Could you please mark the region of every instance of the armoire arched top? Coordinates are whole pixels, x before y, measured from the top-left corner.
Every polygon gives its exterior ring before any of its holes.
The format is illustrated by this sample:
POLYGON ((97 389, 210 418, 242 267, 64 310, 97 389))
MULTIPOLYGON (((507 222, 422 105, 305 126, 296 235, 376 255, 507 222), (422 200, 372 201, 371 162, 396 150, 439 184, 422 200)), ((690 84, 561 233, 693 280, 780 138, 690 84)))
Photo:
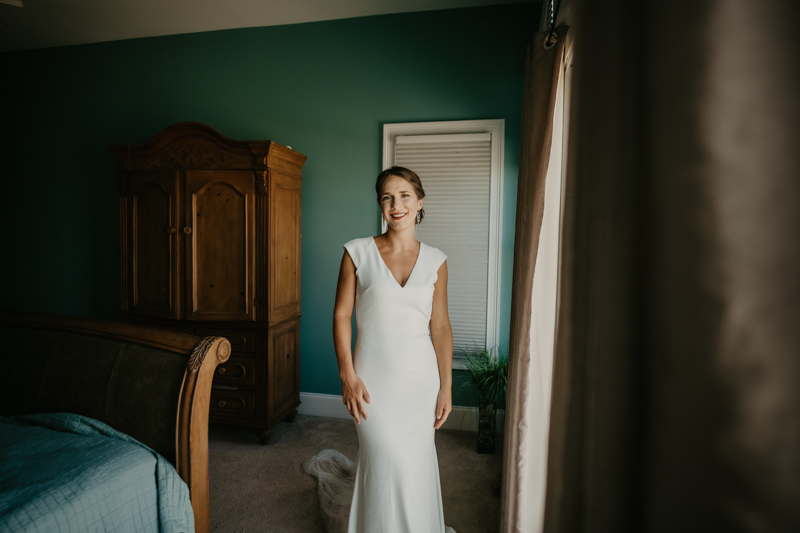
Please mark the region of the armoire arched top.
POLYGON ((173 169, 234 169, 277 170, 285 174, 300 177, 300 170, 306 159, 304 155, 271 140, 237 141, 229 138, 210 126, 194 122, 181 122, 163 129, 152 138, 140 144, 107 146, 109 150, 118 161, 118 171, 145 171, 173 169))

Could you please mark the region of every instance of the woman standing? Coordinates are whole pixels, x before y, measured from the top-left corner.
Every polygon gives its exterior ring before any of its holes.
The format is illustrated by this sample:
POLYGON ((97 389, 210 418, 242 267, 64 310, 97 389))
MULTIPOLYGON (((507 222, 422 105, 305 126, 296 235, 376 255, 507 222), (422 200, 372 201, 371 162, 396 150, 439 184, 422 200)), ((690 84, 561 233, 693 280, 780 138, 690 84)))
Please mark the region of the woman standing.
POLYGON ((334 450, 324 450, 305 463, 306 471, 318 476, 321 508, 330 533, 456 533, 444 524, 438 463, 434 441, 435 430, 442 426, 452 409, 452 335, 447 306, 447 266, 444 252, 415 240, 415 226, 422 221, 424 191, 418 175, 405 167, 393 167, 379 174, 376 183, 377 199, 389 230, 381 236, 358 238, 345 243, 337 287, 333 326, 334 344, 342 382, 343 402, 354 419, 360 443, 356 465, 334 450), (351 318, 356 304, 357 334, 355 352, 351 354, 351 318))

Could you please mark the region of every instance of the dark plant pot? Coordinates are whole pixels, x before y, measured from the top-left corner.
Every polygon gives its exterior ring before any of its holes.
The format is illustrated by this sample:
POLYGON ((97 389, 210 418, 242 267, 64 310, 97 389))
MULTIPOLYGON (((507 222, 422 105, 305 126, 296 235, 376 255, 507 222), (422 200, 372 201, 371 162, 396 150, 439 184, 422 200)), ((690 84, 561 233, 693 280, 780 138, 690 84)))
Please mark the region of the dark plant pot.
POLYGON ((478 411, 478 428, 477 453, 482 454, 491 454, 495 453, 496 435, 496 408, 494 403, 479 402, 478 411))

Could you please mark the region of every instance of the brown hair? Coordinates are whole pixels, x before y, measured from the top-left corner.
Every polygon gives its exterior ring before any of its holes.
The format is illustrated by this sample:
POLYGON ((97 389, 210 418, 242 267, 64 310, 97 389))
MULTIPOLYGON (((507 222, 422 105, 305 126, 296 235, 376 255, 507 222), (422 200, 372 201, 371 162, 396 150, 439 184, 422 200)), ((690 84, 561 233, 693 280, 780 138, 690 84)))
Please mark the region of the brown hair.
MULTIPOLYGON (((418 198, 425 198, 425 193, 418 175, 413 171, 407 168, 398 166, 394 166, 380 173, 377 178, 375 187, 377 195, 377 199, 379 206, 381 201, 381 190, 384 182, 391 176, 396 176, 407 180, 413 185, 414 191, 418 198)), ((424 217, 424 208, 419 209, 420 223, 424 217)))

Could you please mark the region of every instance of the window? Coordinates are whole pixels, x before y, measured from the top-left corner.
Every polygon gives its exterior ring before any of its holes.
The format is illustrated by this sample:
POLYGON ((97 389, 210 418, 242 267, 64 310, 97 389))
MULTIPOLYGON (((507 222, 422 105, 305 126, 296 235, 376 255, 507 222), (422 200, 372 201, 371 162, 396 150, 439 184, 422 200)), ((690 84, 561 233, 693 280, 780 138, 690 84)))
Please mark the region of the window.
MULTIPOLYGON (((460 360, 460 349, 494 347, 498 342, 500 283, 500 259, 504 120, 480 120, 397 124, 384 124, 384 169, 396 165, 408 167, 420 176, 426 193, 424 201, 425 219, 416 229, 416 239, 442 250, 448 257, 448 302, 454 340, 454 368, 464 368, 460 360)), ((381 231, 386 231, 385 220, 381 231)))

